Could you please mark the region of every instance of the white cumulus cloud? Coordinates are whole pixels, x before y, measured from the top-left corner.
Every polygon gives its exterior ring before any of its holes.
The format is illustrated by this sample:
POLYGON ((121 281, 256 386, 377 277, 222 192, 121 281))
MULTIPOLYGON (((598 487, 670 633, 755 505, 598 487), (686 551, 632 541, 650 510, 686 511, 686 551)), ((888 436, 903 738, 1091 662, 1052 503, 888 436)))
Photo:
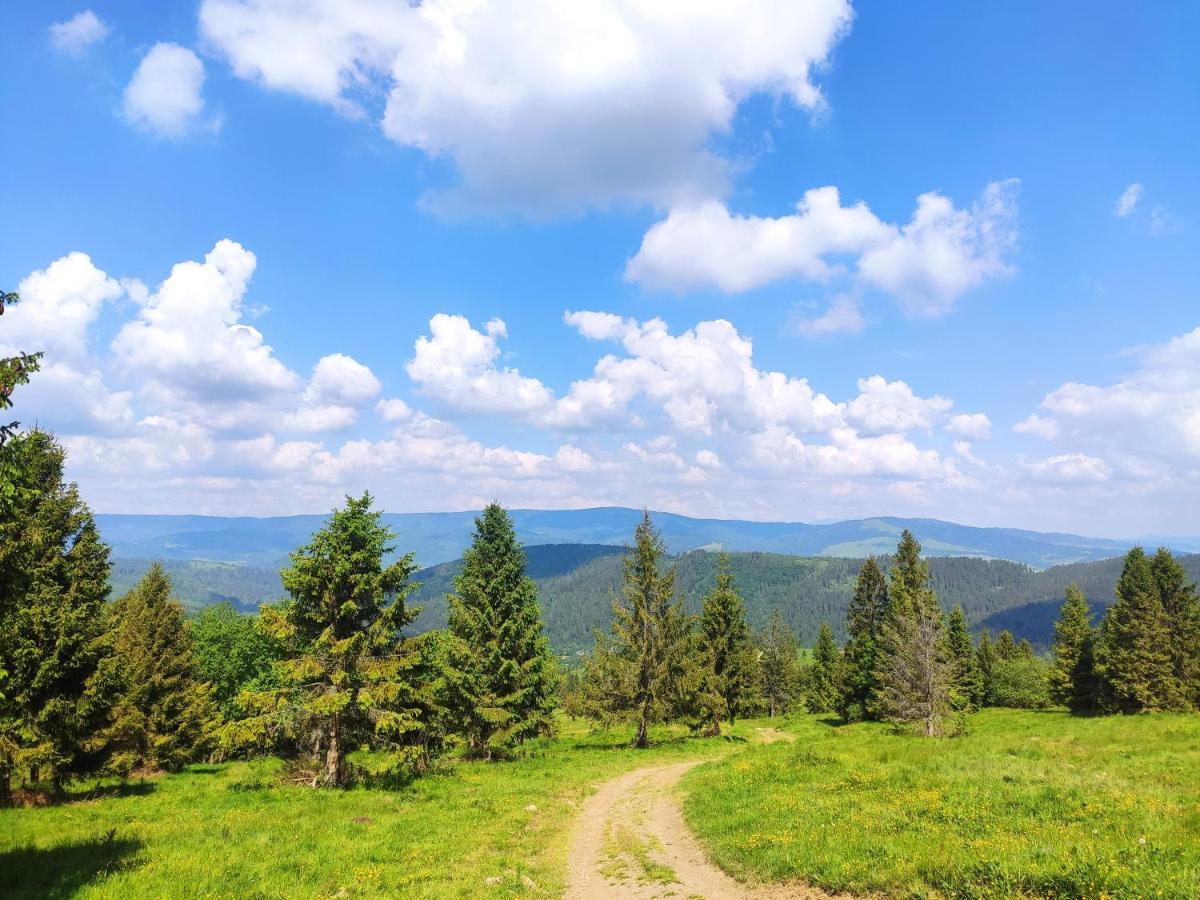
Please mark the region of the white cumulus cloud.
POLYGON ((104 39, 110 32, 110 27, 89 9, 80 12, 68 20, 52 24, 48 29, 51 44, 58 52, 77 57, 84 55, 90 48, 104 39))
MULTIPOLYGON (((1007 275, 1012 269, 1009 258, 1016 243, 1016 180, 990 183, 969 209, 957 209, 949 199, 935 192, 920 195, 912 219, 905 225, 885 224, 863 202, 844 207, 835 186, 808 190, 793 214, 777 218, 735 215, 719 201, 675 208, 645 234, 639 252, 627 263, 626 278, 648 287, 678 291, 713 288, 733 294, 788 279, 826 282, 853 267, 856 281, 894 295, 910 314, 935 316, 947 312, 961 295, 987 279, 1007 275)), ((843 304, 843 322, 849 309, 843 304)))
POLYGON ((803 109, 817 109, 823 101, 812 76, 848 28, 852 15, 848 0, 752 0, 742 3, 647 4, 610 0, 563 4, 554 0, 428 0, 420 5, 398 0, 203 0, 198 19, 203 40, 228 61, 238 76, 331 106, 350 115, 377 115, 376 96, 387 97, 381 118, 383 132, 394 141, 453 164, 459 184, 431 201, 443 209, 508 209, 544 214, 622 203, 670 204, 723 194, 731 176, 732 162, 710 149, 710 138, 728 132, 741 102, 757 93, 782 98, 803 109))
POLYGON ((168 138, 178 139, 199 128, 215 128, 216 120, 205 121, 203 116, 205 105, 202 93, 205 76, 203 63, 193 51, 173 43, 157 43, 145 55, 124 91, 123 112, 126 119, 135 126, 168 138))

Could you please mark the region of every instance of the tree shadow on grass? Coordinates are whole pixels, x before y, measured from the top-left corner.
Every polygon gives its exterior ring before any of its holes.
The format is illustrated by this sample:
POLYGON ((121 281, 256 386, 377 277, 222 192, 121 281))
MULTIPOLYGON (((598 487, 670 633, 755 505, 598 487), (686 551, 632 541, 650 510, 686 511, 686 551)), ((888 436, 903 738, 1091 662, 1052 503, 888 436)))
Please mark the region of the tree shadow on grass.
POLYGON ((137 864, 135 857, 144 844, 138 839, 116 837, 114 830, 91 839, 47 847, 26 846, 0 852, 0 896, 7 898, 65 898, 73 896, 87 884, 137 864))
POLYGON ((80 791, 72 791, 63 796, 63 802, 74 802, 117 798, 146 796, 156 791, 156 785, 153 781, 140 780, 138 781, 128 781, 94 786, 80 791))

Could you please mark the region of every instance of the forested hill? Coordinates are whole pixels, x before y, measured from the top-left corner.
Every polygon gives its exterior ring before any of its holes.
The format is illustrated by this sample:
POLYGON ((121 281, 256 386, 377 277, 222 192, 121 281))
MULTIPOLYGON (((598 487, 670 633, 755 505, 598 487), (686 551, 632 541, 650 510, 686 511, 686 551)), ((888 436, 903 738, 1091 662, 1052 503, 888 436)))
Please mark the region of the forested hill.
MULTIPOLYGON (((903 528, 915 533, 928 556, 969 556, 1010 560, 1040 567, 1119 556, 1136 542, 1005 528, 981 528, 933 519, 878 517, 823 524, 702 519, 658 512, 652 514, 671 554, 718 545, 730 551, 757 551, 806 556, 854 558, 892 553, 903 528)), ((275 569, 286 562, 288 552, 304 543, 322 525, 325 516, 311 515, 271 518, 139 515, 96 515, 98 526, 118 559, 141 558, 172 560, 214 560, 275 569)), ((509 510, 519 538, 526 546, 553 544, 603 544, 620 546, 629 541, 642 512, 624 507, 569 510, 509 510)), ((414 552, 420 565, 427 566, 459 558, 470 542, 474 512, 384 514, 384 523, 397 534, 400 552, 414 552)), ((1165 542, 1177 552, 1200 552, 1200 538, 1144 538, 1140 542, 1151 547, 1165 542)))
MULTIPOLYGON (((972 627, 1006 628, 1038 645, 1047 645, 1052 637, 1052 625, 1067 584, 1079 583, 1097 611, 1111 604, 1122 563, 1120 559, 1055 567, 1041 572, 1015 562, 969 558, 932 558, 930 563, 933 586, 946 609, 960 602, 972 627)), ((822 622, 829 622, 840 639, 860 559, 805 557, 753 552, 729 554, 736 582, 745 600, 751 625, 758 626, 778 607, 805 645, 811 645, 822 622)), ((531 575, 536 579, 550 641, 562 653, 591 647, 593 627, 607 627, 612 594, 620 590, 621 555, 612 548, 595 548, 596 557, 568 570, 545 562, 558 560, 566 547, 527 547, 531 575)), ((714 583, 718 554, 695 550, 675 558, 678 587, 692 611, 698 611, 702 597, 714 583)), ((423 583, 412 602, 425 607, 417 625, 431 629, 445 622, 445 599, 458 563, 449 563, 422 571, 417 576, 423 583)), ((1180 557, 1190 577, 1200 581, 1200 554, 1180 557)))
MULTIPOLYGON (((1120 559, 1065 565, 1039 571, 1018 563, 972 558, 932 558, 930 562, 933 585, 945 607, 961 602, 973 627, 1005 628, 1040 645, 1047 645, 1066 585, 1078 582, 1097 610, 1110 604, 1122 563, 1120 559)), ((738 586, 745 599, 752 624, 758 625, 778 606, 804 643, 811 644, 822 621, 828 621, 840 637, 853 582, 862 560, 751 552, 730 554, 738 586)), ((593 628, 608 626, 611 594, 620 588, 622 547, 608 545, 566 544, 526 547, 529 574, 537 583, 549 635, 559 652, 571 652, 591 646, 593 628)), ((277 569, 191 560, 167 560, 165 564, 178 594, 192 610, 224 599, 249 612, 284 596, 277 569)), ((424 569, 415 576, 422 584, 411 601, 425 608, 416 625, 424 629, 445 624, 445 596, 458 565, 457 561, 424 569)), ((676 557, 677 583, 693 611, 714 581, 717 554, 695 550, 676 557)), ((112 581, 116 594, 132 586, 151 562, 145 559, 117 560, 112 581)), ((1180 557, 1190 578, 1200 581, 1200 554, 1180 557)))

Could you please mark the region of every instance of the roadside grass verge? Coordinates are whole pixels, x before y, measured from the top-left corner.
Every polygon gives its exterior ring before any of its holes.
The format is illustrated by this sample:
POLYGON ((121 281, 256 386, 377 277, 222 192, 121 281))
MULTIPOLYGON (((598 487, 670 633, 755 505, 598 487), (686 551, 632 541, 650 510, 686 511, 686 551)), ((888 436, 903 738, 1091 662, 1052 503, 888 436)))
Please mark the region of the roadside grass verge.
POLYGON ((873 722, 839 727, 829 717, 801 716, 786 726, 798 736, 795 743, 757 746, 737 756, 701 765, 684 777, 685 817, 720 865, 740 879, 771 881, 798 879, 827 890, 909 897, 1147 897, 1200 898, 1200 715, 1078 718, 1061 711, 986 710, 970 716, 965 735, 937 741, 899 734, 873 722))

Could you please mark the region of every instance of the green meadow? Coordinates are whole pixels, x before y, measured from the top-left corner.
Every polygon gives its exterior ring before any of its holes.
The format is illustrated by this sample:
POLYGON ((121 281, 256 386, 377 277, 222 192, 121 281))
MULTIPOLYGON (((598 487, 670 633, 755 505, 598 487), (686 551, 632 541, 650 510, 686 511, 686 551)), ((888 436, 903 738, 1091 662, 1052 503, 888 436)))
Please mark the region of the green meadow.
POLYGON ((724 752, 745 742, 692 738, 680 727, 654 729, 655 746, 643 752, 629 749, 630 730, 597 733, 567 720, 557 737, 530 742, 515 761, 495 763, 455 762, 400 789, 317 790, 289 782, 283 762, 273 759, 190 767, 183 773, 127 783, 105 782, 73 791, 70 802, 40 808, 0 810, 0 896, 9 897, 380 897, 558 896, 565 887, 565 855, 577 806, 595 783, 637 766, 724 752))
POLYGON ((964 735, 931 741, 897 733, 874 722, 842 726, 830 717, 804 716, 789 722, 797 742, 755 747, 750 752, 699 767, 684 778, 685 816, 720 865, 740 879, 772 881, 798 879, 829 890, 903 897, 1200 898, 1200 717, 1189 715, 1074 717, 1064 712, 987 709, 968 717, 964 735))
POLYGON ((658 728, 652 750, 632 751, 627 730, 597 732, 566 719, 557 737, 531 742, 516 760, 494 764, 455 762, 400 789, 319 790, 291 783, 284 762, 272 759, 194 766, 179 775, 81 786, 64 804, 0 811, 0 895, 19 897, 380 897, 560 896, 565 886, 565 854, 578 806, 597 784, 631 768, 679 759, 710 757, 683 780, 685 817, 720 865, 743 881, 804 881, 830 890, 901 897, 1197 897, 1200 893, 1200 722, 1197 716, 1073 717, 1059 711, 986 710, 969 717, 964 735, 935 741, 904 735, 877 724, 838 725, 829 717, 804 715, 769 723, 797 736, 794 743, 759 744, 750 739, 767 720, 740 723, 731 739, 693 739, 682 728, 658 728))

